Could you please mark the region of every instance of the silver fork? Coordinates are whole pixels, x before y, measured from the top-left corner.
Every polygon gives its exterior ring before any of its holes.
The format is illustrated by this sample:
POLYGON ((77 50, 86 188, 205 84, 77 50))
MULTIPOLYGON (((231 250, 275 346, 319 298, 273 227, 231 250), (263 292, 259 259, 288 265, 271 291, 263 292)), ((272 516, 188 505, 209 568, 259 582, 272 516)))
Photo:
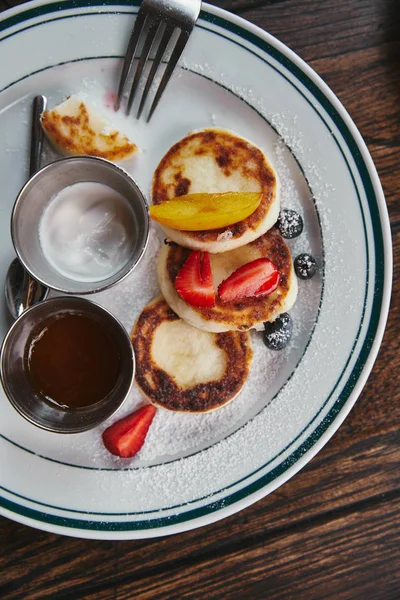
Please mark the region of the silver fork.
POLYGON ((125 86, 133 64, 140 40, 144 40, 140 57, 138 61, 126 109, 126 114, 130 113, 144 68, 154 45, 155 56, 151 66, 139 105, 137 116, 138 119, 142 112, 153 81, 169 43, 175 32, 179 30, 179 36, 173 48, 147 116, 149 122, 157 106, 194 27, 201 8, 201 0, 143 0, 137 16, 129 42, 122 70, 115 106, 115 110, 119 110, 125 86), (155 40, 159 39, 158 46, 155 40))

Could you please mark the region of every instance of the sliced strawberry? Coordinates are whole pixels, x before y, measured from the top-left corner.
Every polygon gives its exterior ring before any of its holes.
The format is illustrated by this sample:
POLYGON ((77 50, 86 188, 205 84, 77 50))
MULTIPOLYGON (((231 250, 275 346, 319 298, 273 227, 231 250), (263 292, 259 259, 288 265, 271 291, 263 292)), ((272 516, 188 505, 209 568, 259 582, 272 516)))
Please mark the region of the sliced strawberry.
POLYGON ((259 297, 266 296, 272 293, 278 286, 280 282, 280 273, 276 270, 258 290, 254 294, 255 297, 259 297))
POLYGON ((193 251, 184 263, 175 280, 175 287, 178 293, 189 305, 199 307, 211 307, 215 305, 215 292, 213 284, 209 252, 193 251))
POLYGON ((124 458, 130 458, 137 454, 144 442, 156 412, 156 408, 151 404, 143 407, 131 414, 114 423, 103 432, 102 436, 105 447, 114 455, 124 458))
POLYGON ((278 287, 280 279, 279 273, 275 265, 267 258, 260 258, 246 264, 239 268, 220 284, 218 288, 219 296, 222 302, 230 302, 253 296, 258 297, 267 295, 271 293, 278 287))

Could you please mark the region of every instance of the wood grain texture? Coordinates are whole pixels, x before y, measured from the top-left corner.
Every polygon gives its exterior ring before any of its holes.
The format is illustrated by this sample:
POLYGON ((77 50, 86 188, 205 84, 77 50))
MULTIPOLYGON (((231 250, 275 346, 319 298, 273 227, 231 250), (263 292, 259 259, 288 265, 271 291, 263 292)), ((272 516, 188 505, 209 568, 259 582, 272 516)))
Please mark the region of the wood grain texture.
MULTIPOLYGON (((399 102, 400 90, 399 31, 400 3, 396 0, 226 0, 214 4, 230 9, 269 31, 294 50, 318 72, 342 101, 362 133, 375 162, 386 195, 392 226, 395 266, 392 306, 382 347, 370 378, 353 410, 329 443, 300 473, 268 497, 238 514, 211 526, 169 538, 127 542, 103 542, 72 539, 34 530, 5 519, 0 519, 0 599, 70 599, 107 600, 191 598, 196 599, 268 599, 397 600, 400 596, 399 514, 400 510, 400 365, 399 342, 400 308, 399 102)), ((0 0, 0 10, 19 1, 0 0)))
MULTIPOLYGON (((349 2, 345 0, 326 0, 319 2, 312 0, 285 0, 281 2, 248 9, 243 16, 263 28, 286 44, 310 64, 332 89, 348 111, 359 129, 370 151, 381 179, 392 219, 398 220, 400 216, 400 180, 398 173, 400 139, 399 118, 400 92, 400 41, 399 37, 400 3, 396 0, 361 0, 349 2)), ((220 2, 222 8, 226 3, 220 2)))
MULTIPOLYGON (((4 576, 4 584, 0 591, 0 597, 17 598, 22 594, 24 598, 52 598, 57 590, 57 598, 72 597, 80 590, 93 599, 98 592, 116 585, 125 590, 123 597, 144 593, 149 582, 158 579, 154 598, 163 597, 162 578, 173 571, 175 578, 181 578, 180 586, 190 588, 192 571, 214 560, 213 576, 231 577, 228 565, 242 551, 244 559, 250 552, 262 554, 273 543, 281 544, 284 540, 298 535, 297 552, 301 551, 301 538, 311 529, 320 530, 339 520, 343 528, 347 519, 354 523, 355 516, 373 508, 381 513, 383 531, 392 526, 392 517, 387 514, 388 506, 398 500, 400 480, 398 470, 400 437, 397 431, 381 436, 376 436, 344 446, 339 434, 310 464, 302 473, 267 498, 239 514, 213 526, 158 540, 130 542, 93 542, 69 539, 31 530, 7 521, 8 529, 4 534, 9 556, 0 561, 1 572, 4 576)), ((359 530, 353 552, 362 554, 364 546, 370 542, 370 533, 359 530)), ((308 562, 318 564, 320 548, 316 540, 308 562)), ((336 566, 344 569, 347 563, 336 556, 336 566)), ((378 568, 375 572, 375 581, 381 580, 378 568)), ((247 574, 247 570, 240 574, 239 582, 247 574)), ((307 567, 303 565, 303 575, 307 575, 307 567)), ((271 565, 269 556, 267 565, 271 565)))

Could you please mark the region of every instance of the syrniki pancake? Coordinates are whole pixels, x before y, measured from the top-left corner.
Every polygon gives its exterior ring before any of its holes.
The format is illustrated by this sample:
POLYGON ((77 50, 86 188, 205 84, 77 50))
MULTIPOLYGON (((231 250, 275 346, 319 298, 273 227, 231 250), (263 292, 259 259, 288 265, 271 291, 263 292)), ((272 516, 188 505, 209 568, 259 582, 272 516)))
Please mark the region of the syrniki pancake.
POLYGON ((157 269, 159 285, 162 293, 172 310, 188 323, 209 332, 219 332, 235 330, 262 329, 264 321, 274 321, 279 314, 288 311, 293 305, 297 296, 297 281, 294 271, 290 251, 277 229, 273 228, 261 237, 243 247, 221 254, 211 254, 210 259, 214 286, 216 291, 219 284, 240 267, 245 264, 262 257, 270 259, 277 268, 280 274, 280 282, 278 288, 268 296, 260 297, 250 297, 223 304, 217 295, 215 307, 197 307, 191 306, 178 295, 174 285, 175 279, 190 251, 173 243, 163 245, 158 258, 157 269))
POLYGON ((225 252, 246 244, 268 231, 277 220, 280 206, 280 187, 277 175, 261 150, 246 140, 230 132, 217 129, 206 129, 187 136, 173 146, 162 159, 154 174, 152 198, 154 205, 176 197, 194 193, 241 192, 262 192, 262 201, 253 214, 241 221, 228 227, 206 231, 178 231, 163 225, 163 229, 169 238, 182 246, 216 253, 225 252))
POLYGON ((203 413, 217 409, 231 401, 240 391, 248 376, 252 359, 251 338, 247 332, 234 332, 214 334, 193 328, 178 317, 169 307, 163 298, 157 298, 142 311, 133 329, 131 336, 136 358, 136 381, 143 392, 152 403, 169 410, 203 413))
POLYGON ((100 157, 113 161, 121 161, 129 158, 135 154, 138 150, 137 146, 130 141, 123 133, 111 128, 104 118, 100 115, 88 104, 76 96, 70 96, 67 100, 50 110, 44 112, 41 119, 43 128, 50 140, 57 150, 66 155, 88 155, 100 157))

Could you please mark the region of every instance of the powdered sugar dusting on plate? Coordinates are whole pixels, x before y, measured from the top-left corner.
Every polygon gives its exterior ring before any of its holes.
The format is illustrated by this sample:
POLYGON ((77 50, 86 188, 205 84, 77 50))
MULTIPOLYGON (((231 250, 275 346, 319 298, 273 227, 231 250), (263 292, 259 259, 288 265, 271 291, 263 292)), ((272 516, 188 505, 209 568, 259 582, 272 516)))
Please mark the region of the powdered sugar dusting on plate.
MULTIPOLYGON (((142 451, 132 460, 119 460, 109 454, 100 442, 103 426, 87 433, 66 437, 36 429, 18 415, 3 395, 0 399, 2 414, 0 433, 2 483, 10 500, 51 515, 72 526, 69 532, 85 535, 84 530, 75 529, 78 518, 86 521, 92 536, 117 538, 156 535, 160 524, 169 524, 168 516, 180 514, 175 531, 218 519, 223 514, 209 512, 230 505, 225 515, 269 492, 307 462, 300 457, 304 451, 309 459, 330 436, 352 404, 364 378, 353 371, 366 343, 374 293, 375 250, 373 240, 375 227, 357 162, 366 156, 348 145, 334 115, 336 108, 357 145, 357 133, 344 111, 307 67, 302 78, 297 77, 301 63, 271 37, 268 44, 277 51, 269 54, 243 37, 238 45, 238 35, 211 18, 195 30, 184 52, 188 69, 177 69, 150 123, 125 116, 123 109, 115 113, 104 90, 117 90, 123 55, 130 34, 132 6, 111 15, 109 7, 95 7, 87 11, 74 10, 73 32, 67 19, 47 20, 44 26, 23 31, 5 42, 4 49, 21 37, 33 38, 37 51, 29 64, 18 63, 18 53, 10 53, 0 73, 8 86, 0 94, 0 127, 2 131, 0 170, 5 188, 2 198, 2 277, 14 255, 7 222, 15 197, 28 175, 29 129, 32 98, 37 92, 47 95, 50 108, 73 93, 82 96, 141 148, 141 153, 122 165, 136 180, 150 199, 152 173, 167 150, 192 130, 213 126, 234 131, 263 149, 282 180, 282 206, 300 209, 305 226, 302 236, 288 241, 293 254, 311 251, 320 268, 313 279, 299 282, 299 298, 291 312, 295 328, 290 346, 280 353, 265 349, 260 333, 252 332, 255 355, 250 377, 239 397, 223 409, 207 415, 180 415, 159 410, 142 451), (357 385, 344 405, 337 402, 348 383, 357 385), (202 519, 197 519, 191 508, 201 508, 202 519), (164 519, 142 527, 141 520, 164 519), (331 425, 326 430, 325 415, 331 425)), ((155 258, 162 237, 154 227, 144 261, 129 278, 96 300, 111 309, 129 331, 143 306, 159 293, 155 275, 155 258)), ((129 398, 111 422, 146 402, 135 385, 129 398)), ((59 157, 46 148, 45 161, 59 157)), ((3 309, 2 331, 9 326, 3 309)), ((366 169, 376 178, 367 161, 366 169)))
MULTIPOLYGON (((110 421, 97 429, 70 439, 68 455, 77 457, 79 464, 95 468, 124 469, 175 461, 188 456, 201 458, 201 450, 211 447, 240 429, 268 406, 287 382, 302 356, 314 326, 321 292, 320 273, 313 282, 300 282, 298 299, 291 313, 294 323, 292 341, 286 349, 278 352, 266 349, 260 332, 251 332, 254 356, 249 378, 240 394, 227 406, 208 414, 173 413, 159 408, 144 445, 136 457, 127 461, 112 456, 104 448, 101 439, 101 432, 108 424, 141 406, 146 402, 136 385, 121 409, 110 421)), ((281 114, 271 115, 270 121, 280 135, 272 134, 275 139, 269 154, 281 182, 281 206, 298 210, 304 218, 305 228, 301 237, 287 242, 294 254, 303 251, 311 251, 321 256, 318 227, 309 188, 287 145, 301 153, 304 148, 302 137, 297 131, 296 118, 281 114)), ((112 312, 130 332, 143 307, 159 295, 156 272, 156 258, 164 236, 158 226, 153 224, 146 253, 133 273, 115 287, 90 298, 112 312)), ((89 103, 144 150, 140 156, 121 165, 138 180, 145 192, 149 193, 152 173, 156 164, 147 145, 146 127, 143 123, 127 118, 121 111, 115 114, 111 105, 113 99, 95 79, 82 78, 81 87, 71 91, 89 103)), ((265 101, 256 98, 251 90, 235 87, 234 93, 244 98, 262 114, 265 110, 265 101)), ((213 126, 226 127, 222 114, 215 111, 211 118, 213 126)), ((59 156, 46 144, 43 159, 44 164, 59 156)), ((243 124, 237 132, 246 137, 243 124)), ((225 238, 231 235, 229 229, 222 234, 225 238)), ((199 129, 212 123, 199 123, 199 129)), ((204 64, 203 75, 210 69, 204 64)), ((54 105, 55 99, 51 98, 49 103, 54 105)), ((159 158, 168 149, 167 144, 159 158)), ((281 433, 276 431, 277 440, 281 433)))
MULTIPOLYGON (((159 409, 148 434, 146 442, 136 457, 128 461, 119 459, 108 454, 101 442, 100 432, 105 426, 79 437, 79 454, 88 456, 86 465, 121 469, 173 461, 191 455, 211 446, 236 431, 268 405, 290 376, 301 357, 314 325, 320 294, 320 282, 315 281, 312 285, 302 285, 296 304, 291 312, 294 322, 294 331, 291 343, 284 351, 276 352, 267 349, 264 345, 261 332, 251 332, 254 356, 249 378, 240 394, 228 405, 214 412, 202 415, 198 414, 176 413, 159 409)), ((157 226, 153 225, 147 250, 140 264, 130 276, 115 288, 92 297, 115 314, 129 331, 146 304, 159 294, 155 267, 156 257, 164 236, 157 226)), ((274 163, 281 182, 282 205, 301 211, 305 200, 310 199, 310 192, 283 138, 276 136, 274 163)), ((135 384, 130 396, 118 413, 110 422, 125 415, 142 405, 145 401, 135 384)), ((289 126, 284 116, 276 115, 273 121, 277 130, 281 124, 284 137, 299 149, 302 143, 289 126)), ((90 82, 86 81, 83 91, 76 92, 99 109, 104 100, 96 89, 91 90, 90 82)), ((293 252, 297 252, 300 246, 309 248, 308 240, 310 232, 306 222, 302 240, 289 240, 293 252)), ((213 125, 219 126, 219 117, 213 113, 213 125)), ((124 164, 124 168, 136 175, 137 167, 132 170, 124 164)), ((223 235, 228 237, 231 231, 227 230, 223 235)), ((256 101, 250 92, 251 100, 256 101)), ((103 113, 108 114, 102 106, 103 113)))

